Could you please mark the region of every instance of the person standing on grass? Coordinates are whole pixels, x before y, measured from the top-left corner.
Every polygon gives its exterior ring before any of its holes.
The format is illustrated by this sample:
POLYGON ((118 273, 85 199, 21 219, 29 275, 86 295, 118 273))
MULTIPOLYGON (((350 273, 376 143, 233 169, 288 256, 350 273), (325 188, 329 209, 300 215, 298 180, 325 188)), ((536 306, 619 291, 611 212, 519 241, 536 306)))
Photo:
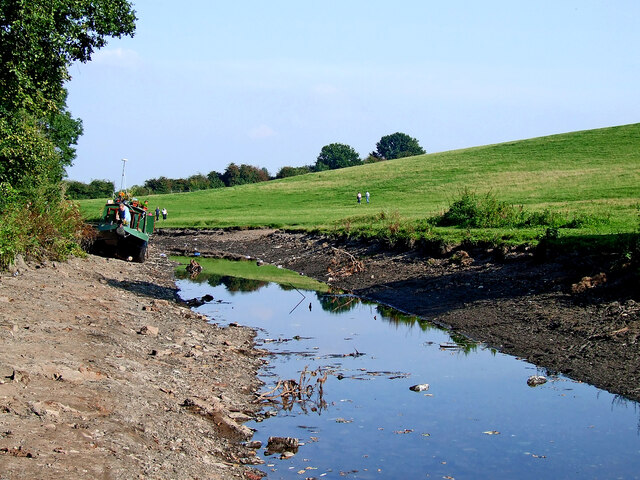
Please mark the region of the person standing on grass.
POLYGON ((357 203, 360 204, 361 202, 362 196, 361 192, 358 192, 357 195, 357 203))
POLYGON ((167 215, 168 213, 166 208, 163 208, 162 210, 162 214, 163 220, 166 220, 167 219, 167 215))
POLYGON ((366 202, 368 205, 370 198, 370 194, 367 190, 365 194, 366 202))
POLYGON ((157 206, 155 210, 155 216, 157 222, 159 219, 160 214, 160 210, 158 206, 157 206))

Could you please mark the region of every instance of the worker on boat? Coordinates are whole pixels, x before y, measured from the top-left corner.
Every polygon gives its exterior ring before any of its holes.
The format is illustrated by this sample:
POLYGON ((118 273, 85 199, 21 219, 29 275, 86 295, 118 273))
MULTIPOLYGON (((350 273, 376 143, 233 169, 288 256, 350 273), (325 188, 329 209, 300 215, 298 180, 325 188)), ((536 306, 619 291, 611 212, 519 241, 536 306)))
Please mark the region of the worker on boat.
POLYGON ((117 211, 116 212, 116 221, 119 226, 123 225, 126 226, 130 224, 131 220, 131 214, 128 208, 124 202, 121 202, 117 211))

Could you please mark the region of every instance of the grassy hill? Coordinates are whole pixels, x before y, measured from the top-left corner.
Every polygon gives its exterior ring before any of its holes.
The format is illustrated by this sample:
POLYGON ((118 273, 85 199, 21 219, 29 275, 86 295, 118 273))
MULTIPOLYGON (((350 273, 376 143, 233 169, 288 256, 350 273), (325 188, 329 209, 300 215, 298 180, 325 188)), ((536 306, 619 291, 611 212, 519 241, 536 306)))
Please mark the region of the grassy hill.
MULTIPOLYGON (((168 220, 159 222, 162 227, 256 227, 263 226, 369 234, 421 236, 442 236, 458 239, 468 236, 514 242, 537 238, 546 227, 510 227, 475 229, 437 226, 426 220, 442 213, 467 189, 482 196, 488 193, 499 201, 520 207, 527 212, 553 212, 567 219, 580 218, 571 234, 582 235, 637 232, 640 197, 640 124, 569 133, 467 149, 424 155, 256 184, 181 194, 148 196, 150 210, 157 206, 168 208, 168 220), (371 192, 371 204, 356 204, 357 191, 371 192)), ((104 201, 80 201, 83 213, 89 220, 98 216, 104 201)))

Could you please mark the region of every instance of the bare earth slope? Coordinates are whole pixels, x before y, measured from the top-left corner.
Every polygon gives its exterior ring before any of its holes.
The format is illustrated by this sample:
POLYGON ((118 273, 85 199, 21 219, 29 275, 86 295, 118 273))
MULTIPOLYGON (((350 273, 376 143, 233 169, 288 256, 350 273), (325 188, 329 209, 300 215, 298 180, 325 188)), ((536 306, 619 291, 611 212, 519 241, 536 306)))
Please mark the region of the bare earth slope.
POLYGON ((640 305, 637 301, 640 291, 637 280, 621 275, 608 257, 592 258, 581 256, 551 257, 540 263, 531 251, 451 251, 432 256, 416 251, 396 252, 371 244, 335 241, 325 237, 269 230, 226 231, 164 231, 154 239, 163 252, 190 255, 197 249, 203 256, 224 257, 250 257, 286 267, 353 293, 426 318, 508 353, 525 358, 553 372, 559 372, 637 401, 640 397, 640 305))
POLYGON ((238 327, 219 328, 175 301, 175 286, 172 278, 173 266, 152 251, 152 260, 142 265, 91 256, 66 262, 21 266, 15 275, 4 274, 0 280, 0 479, 65 478, 128 479, 132 478, 193 479, 260 478, 245 463, 252 462, 254 452, 237 444, 253 434, 241 423, 256 412, 254 391, 259 388, 256 373, 261 361, 253 347, 254 332, 238 327))

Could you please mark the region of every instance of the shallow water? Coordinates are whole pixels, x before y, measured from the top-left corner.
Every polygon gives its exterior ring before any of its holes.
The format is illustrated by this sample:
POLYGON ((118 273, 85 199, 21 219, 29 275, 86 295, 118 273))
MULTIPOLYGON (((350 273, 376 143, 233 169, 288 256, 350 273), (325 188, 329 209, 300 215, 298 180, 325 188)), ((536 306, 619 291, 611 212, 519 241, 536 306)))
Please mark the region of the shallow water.
POLYGON ((457 338, 423 320, 375 304, 344 296, 332 297, 261 282, 218 278, 209 282, 178 280, 180 295, 186 299, 211 294, 215 300, 196 309, 221 325, 235 322, 258 329, 258 345, 275 353, 261 373, 267 393, 279 380, 300 379, 303 369, 328 374, 320 397, 318 378, 305 375, 303 379, 313 390, 310 400, 301 404, 265 406, 276 416, 247 423, 264 446, 257 452, 267 462, 259 467, 269 479, 334 478, 505 478, 640 478, 640 411, 637 404, 591 386, 537 368, 530 363, 457 338), (264 454, 269 436, 296 437, 303 443, 294 457, 282 461, 278 455, 264 454), (528 377, 538 374, 547 375, 548 383, 532 388, 527 385, 528 377), (415 393, 409 386, 428 383, 429 390, 415 393))

